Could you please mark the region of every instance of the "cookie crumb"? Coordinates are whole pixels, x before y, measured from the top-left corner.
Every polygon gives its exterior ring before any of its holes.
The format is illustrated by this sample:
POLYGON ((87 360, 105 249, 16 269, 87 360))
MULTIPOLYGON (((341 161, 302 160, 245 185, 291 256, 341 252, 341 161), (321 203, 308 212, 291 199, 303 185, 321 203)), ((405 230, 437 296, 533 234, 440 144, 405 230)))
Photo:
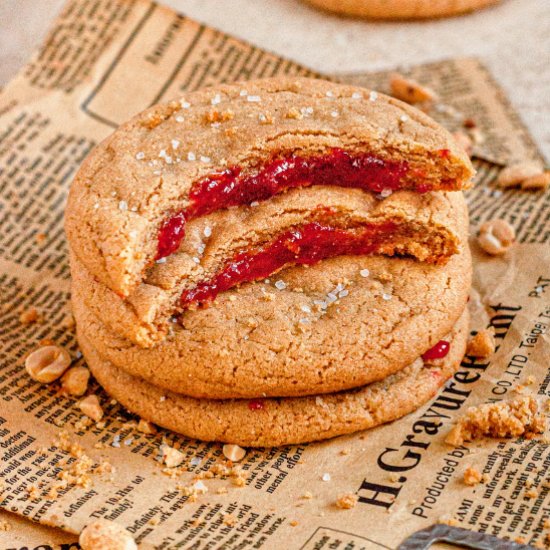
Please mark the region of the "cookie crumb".
POLYGON ((96 422, 99 422, 103 416, 103 410, 100 403, 98 396, 94 394, 91 394, 80 401, 78 405, 81 411, 87 416, 96 422))
POLYGON ((531 438, 544 432, 546 425, 545 417, 539 413, 537 401, 532 396, 522 396, 510 401, 504 401, 472 407, 460 418, 445 440, 449 445, 460 446, 466 441, 471 441, 485 436, 496 438, 510 438, 522 436, 526 438, 531 438))
POLYGON ((489 327, 491 328, 481 330, 468 342, 466 354, 478 358, 484 359, 490 357, 495 351, 496 346, 495 337, 495 331, 494 327, 489 327))
POLYGON ((237 523, 237 519, 231 514, 224 514, 223 517, 223 523, 228 526, 233 526, 237 523))
POLYGON ((162 454, 162 458, 165 465, 169 468, 174 468, 178 466, 183 462, 184 458, 184 454, 180 451, 174 448, 164 444, 161 448, 162 454))
POLYGON ((150 422, 144 419, 140 419, 137 426, 138 431, 147 435, 151 435, 155 434, 157 430, 153 423, 150 422))
POLYGON ((35 307, 31 307, 26 310, 20 314, 19 319, 21 324, 28 325, 33 324, 40 321, 41 317, 38 311, 35 307))
POLYGON ((480 472, 475 468, 470 466, 464 472, 463 480, 465 484, 469 486, 473 486, 478 484, 482 481, 482 476, 480 472))
POLYGON ((64 391, 70 395, 79 397, 85 394, 87 389, 90 376, 90 372, 86 367, 80 366, 74 366, 76 367, 69 368, 63 375, 61 379, 61 386, 64 391))
POLYGON ((357 495, 353 493, 344 493, 346 494, 339 495, 336 501, 336 506, 341 509, 351 509, 355 507, 358 501, 357 495))

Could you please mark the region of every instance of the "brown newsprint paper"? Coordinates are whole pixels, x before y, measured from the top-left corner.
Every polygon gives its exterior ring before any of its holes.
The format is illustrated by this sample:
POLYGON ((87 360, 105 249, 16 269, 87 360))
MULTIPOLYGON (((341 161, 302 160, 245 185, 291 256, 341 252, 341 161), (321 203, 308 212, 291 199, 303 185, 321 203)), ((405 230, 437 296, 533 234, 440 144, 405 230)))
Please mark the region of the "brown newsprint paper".
MULTIPOLYGON (((484 440, 453 449, 443 442, 454 420, 471 405, 508 398, 532 375, 536 381, 524 388, 544 401, 550 393, 550 259, 550 195, 497 189, 493 181, 504 163, 540 157, 527 132, 484 67, 476 60, 453 60, 403 70, 436 89, 442 99, 431 114, 452 130, 470 116, 477 124, 476 160, 477 186, 467 193, 473 232, 485 218, 504 217, 516 227, 520 243, 504 258, 488 258, 472 244, 475 260, 475 278, 471 301, 474 328, 494 326, 499 349, 489 361, 465 358, 456 376, 424 408, 396 422, 364 433, 316 444, 248 451, 238 476, 225 478, 216 473, 223 458, 221 446, 189 440, 164 430, 150 436, 135 430, 135 419, 97 388, 106 413, 104 423, 86 425, 74 399, 31 380, 23 369, 24 355, 48 338, 69 350, 77 363, 81 362, 70 321, 67 251, 62 224, 64 204, 72 176, 90 149, 128 117, 150 105, 214 83, 285 74, 312 74, 307 69, 234 39, 145 0, 69 0, 42 49, 0 96, 0 397, 1 548, 77 548, 75 535, 93 518, 108 518, 128 528, 143 549, 208 548, 394 549, 407 535, 443 519, 455 519, 462 527, 534 543, 544 541, 546 518, 550 517, 550 485, 546 484, 550 447, 540 440, 484 440), (52 495, 52 486, 78 462, 75 444, 94 462, 94 472, 52 495), (163 441, 185 453, 184 470, 172 477, 163 473, 159 455, 163 441), (470 488, 461 479, 470 464, 488 476, 486 482, 470 488), (334 505, 339 495, 347 493, 358 495, 357 506, 345 511, 334 505), (19 315, 34 306, 44 319, 34 324, 22 324, 19 315), (194 485, 200 494, 190 497, 188 487, 194 485)), ((387 91, 387 74, 345 76, 345 80, 387 91)))

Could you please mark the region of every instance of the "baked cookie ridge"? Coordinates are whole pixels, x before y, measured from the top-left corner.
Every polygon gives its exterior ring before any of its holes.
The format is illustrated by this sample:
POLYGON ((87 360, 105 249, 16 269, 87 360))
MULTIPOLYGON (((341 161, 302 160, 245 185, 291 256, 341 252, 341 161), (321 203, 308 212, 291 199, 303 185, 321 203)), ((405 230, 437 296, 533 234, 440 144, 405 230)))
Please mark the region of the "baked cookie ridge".
POLYGON ((368 253, 411 257, 424 262, 442 265, 458 252, 467 232, 467 208, 462 194, 438 192, 421 195, 408 191, 396 192, 383 201, 357 190, 347 190, 321 186, 298 190, 293 190, 253 207, 220 211, 190 222, 187 233, 178 251, 149 270, 143 282, 124 300, 96 281, 75 255, 71 254, 73 278, 84 290, 84 298, 91 308, 96 308, 98 316, 122 335, 137 344, 148 347, 163 339, 173 316, 205 304, 214 304, 220 294, 242 284, 268 278, 278 280, 277 272, 293 265, 312 265, 336 255, 364 255, 368 253), (119 312, 114 315, 110 313, 116 306, 119 312))
POLYGON ((154 107, 132 119, 96 148, 83 164, 72 185, 66 213, 66 229, 71 247, 87 269, 105 285, 125 297, 139 284, 148 266, 177 250, 190 221, 227 207, 253 204, 294 188, 315 185, 329 185, 384 194, 406 188, 420 193, 432 190, 458 190, 469 186, 473 170, 470 161, 448 133, 423 113, 394 99, 359 88, 310 79, 290 78, 249 82, 193 92, 180 101, 154 107))
POLYGON ((330 438, 371 428, 409 414, 433 397, 437 391, 453 374, 458 367, 465 351, 468 328, 468 313, 466 309, 449 338, 450 350, 445 358, 434 360, 417 359, 410 366, 383 380, 355 390, 326 395, 296 398, 237 400, 221 401, 191 398, 161 389, 126 373, 100 357, 86 337, 81 339, 83 353, 93 374, 106 391, 132 412, 149 421, 189 437, 210 441, 219 441, 254 447, 265 447, 303 443, 330 438))
POLYGON ((251 283, 222 294, 210 308, 186 311, 178 322, 170 323, 166 338, 152 347, 144 348, 121 336, 119 327, 126 315, 116 310, 114 299, 101 300, 99 294, 104 287, 99 284, 86 289, 75 279, 73 287, 73 308, 78 332, 89 339, 100 354, 119 368, 168 390, 193 396, 218 399, 253 397, 257 395, 288 396, 328 393, 360 386, 383 378, 403 368, 440 341, 452 328, 467 303, 471 280, 471 262, 469 251, 466 247, 444 266, 433 266, 412 260, 377 256, 354 257, 340 256, 307 268, 300 266, 281 271, 276 280, 251 283))

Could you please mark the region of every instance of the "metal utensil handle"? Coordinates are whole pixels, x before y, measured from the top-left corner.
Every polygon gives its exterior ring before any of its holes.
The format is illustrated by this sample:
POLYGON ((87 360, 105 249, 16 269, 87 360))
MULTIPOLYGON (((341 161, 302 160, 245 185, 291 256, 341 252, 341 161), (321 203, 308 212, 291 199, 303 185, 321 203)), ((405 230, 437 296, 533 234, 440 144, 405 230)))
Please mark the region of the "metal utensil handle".
POLYGON ((427 550, 434 542, 444 542, 453 544, 462 547, 480 550, 528 550, 533 548, 531 546, 501 539, 494 536, 444 524, 435 524, 435 525, 415 533, 403 541, 396 550, 427 550))

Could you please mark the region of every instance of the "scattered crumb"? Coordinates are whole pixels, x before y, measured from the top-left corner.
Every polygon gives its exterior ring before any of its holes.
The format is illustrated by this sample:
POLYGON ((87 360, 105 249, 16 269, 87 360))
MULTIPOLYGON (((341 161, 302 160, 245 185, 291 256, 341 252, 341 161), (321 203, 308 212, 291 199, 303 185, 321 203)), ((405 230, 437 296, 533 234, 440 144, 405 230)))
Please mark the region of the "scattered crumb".
POLYGON ((469 486, 473 486, 479 484, 482 479, 482 475, 478 470, 473 467, 469 467, 464 471, 464 475, 463 479, 465 484, 469 486))
POLYGON ((358 501, 357 495, 353 493, 348 493, 339 495, 336 501, 336 506, 341 509, 350 509, 355 507, 358 501))
POLYGON ((98 396, 92 393, 80 401, 78 405, 81 411, 87 416, 96 422, 98 422, 102 419, 103 415, 103 410, 100 403, 98 396))
POLYGON ((11 530, 12 528, 10 523, 6 520, 0 520, 0 532, 6 532, 11 530))
POLYGON ((527 490, 525 494, 525 496, 529 499, 536 498, 538 495, 539 494, 537 489, 533 488, 527 490))
POLYGON ((458 421, 446 438, 447 443, 454 446, 460 446, 466 441, 471 441, 484 436, 499 438, 508 438, 522 436, 526 438, 531 438, 544 432, 546 425, 545 417, 539 413, 537 401, 531 396, 521 396, 513 400, 481 405, 477 407, 471 407, 458 421))
POLYGON ((460 524, 456 519, 452 518, 443 517, 438 519, 438 523, 443 524, 445 524, 451 526, 459 526, 460 524))
POLYGON ((233 526, 237 523, 237 519, 231 514, 224 514, 223 517, 223 523, 228 526, 233 526))
POLYGON ((174 468, 178 466, 183 462, 184 458, 184 454, 180 451, 174 448, 164 444, 161 448, 163 461, 165 465, 169 468, 174 468))
POLYGON ((152 435, 156 433, 156 427, 150 422, 146 420, 142 419, 140 419, 138 423, 137 428, 138 431, 147 435, 152 435))
POLYGON ((21 313, 19 319, 22 324, 27 325, 35 323, 43 320, 42 316, 41 316, 38 311, 35 307, 31 307, 21 313))
POLYGON ((70 395, 79 397, 85 394, 87 389, 90 376, 90 372, 86 367, 80 366, 74 366, 76 367, 69 368, 63 375, 61 379, 61 386, 64 391, 70 395))
POLYGON ((490 328, 479 331, 468 343, 466 354, 478 358, 482 358, 484 359, 492 355, 495 351, 496 346, 495 337, 495 331, 494 327, 490 327, 490 328))
POLYGON ((294 527, 298 525, 299 524, 298 521, 294 520, 292 520, 291 522, 290 520, 290 525, 294 527))

